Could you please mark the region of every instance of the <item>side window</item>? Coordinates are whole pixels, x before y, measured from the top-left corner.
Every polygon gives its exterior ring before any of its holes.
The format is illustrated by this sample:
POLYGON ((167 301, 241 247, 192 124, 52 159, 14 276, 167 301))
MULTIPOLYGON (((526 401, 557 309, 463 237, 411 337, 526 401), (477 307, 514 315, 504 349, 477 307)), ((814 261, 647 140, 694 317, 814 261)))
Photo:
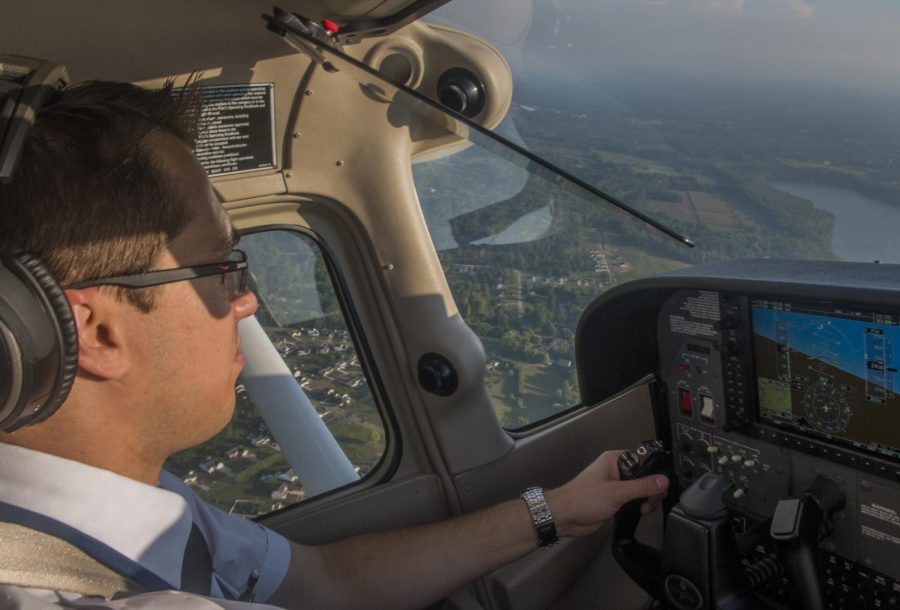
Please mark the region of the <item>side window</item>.
MULTIPOLYGON (((247 253, 251 274, 251 286, 260 302, 256 317, 284 364, 284 374, 292 377, 324 425, 320 431, 333 437, 354 472, 361 480, 378 465, 386 450, 386 429, 346 318, 323 251, 313 239, 299 231, 271 230, 242 236, 239 247, 247 253)), ((264 514, 313 496, 304 486, 303 477, 291 467, 289 447, 281 446, 290 437, 279 430, 270 429, 251 395, 243 375, 237 382, 235 414, 226 428, 205 444, 170 457, 165 468, 180 477, 204 499, 226 511, 248 517, 264 514)))

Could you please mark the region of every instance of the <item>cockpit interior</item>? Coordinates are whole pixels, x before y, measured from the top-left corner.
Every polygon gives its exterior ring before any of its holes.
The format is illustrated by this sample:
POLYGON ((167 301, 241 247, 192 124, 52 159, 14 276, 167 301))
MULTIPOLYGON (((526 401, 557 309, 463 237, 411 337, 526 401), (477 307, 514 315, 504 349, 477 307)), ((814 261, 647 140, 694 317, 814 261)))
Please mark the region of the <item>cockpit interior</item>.
MULTIPOLYGON (((258 0, 4 2, 0 4, 0 94, 38 74, 49 87, 85 79, 122 80, 149 87, 196 78, 203 98, 204 130, 194 152, 240 236, 260 310, 239 326, 246 367, 238 380, 235 418, 215 439, 171 458, 165 467, 219 509, 253 519, 304 545, 322 543, 366 531, 421 524, 464 514, 514 497, 530 485, 559 486, 606 449, 625 449, 622 474, 664 472, 673 483, 663 508, 642 519, 631 505, 595 535, 539 550, 470 584, 435 606, 446 610, 572 608, 885 608, 900 606, 900 271, 900 259, 847 258, 830 241, 835 217, 797 195, 773 190, 710 141, 706 159, 648 135, 695 123, 690 95, 667 104, 666 116, 621 118, 619 102, 579 111, 563 103, 588 85, 539 72, 520 51, 535 31, 545 57, 592 41, 555 35, 574 24, 564 2, 528 2, 525 14, 506 1, 453 14, 461 0, 287 0, 276 8, 258 0), (534 93, 544 77, 559 101, 534 93), (520 99, 516 74, 533 69, 520 99)), ((758 127, 751 95, 733 103, 734 122, 709 114, 706 135, 744 129, 749 149, 771 128, 780 170, 770 180, 849 184, 873 198, 900 200, 896 179, 876 183, 888 153, 849 169, 848 160, 813 158, 786 113, 774 127, 758 127)), ((64 341, 26 343, 13 294, 11 264, 0 265, 0 419, 31 404, 28 388, 44 397, 66 365, 64 341), (31 348, 47 352, 22 365, 21 355, 31 348)), ((723 19, 754 3, 708 3, 709 19, 723 19)), ((812 2, 779 9, 807 19, 812 2)), ((623 29, 638 8, 620 9, 623 29)), ((816 105, 796 115, 827 113, 816 105)), ((0 152, 14 145, 11 128, 0 152)))

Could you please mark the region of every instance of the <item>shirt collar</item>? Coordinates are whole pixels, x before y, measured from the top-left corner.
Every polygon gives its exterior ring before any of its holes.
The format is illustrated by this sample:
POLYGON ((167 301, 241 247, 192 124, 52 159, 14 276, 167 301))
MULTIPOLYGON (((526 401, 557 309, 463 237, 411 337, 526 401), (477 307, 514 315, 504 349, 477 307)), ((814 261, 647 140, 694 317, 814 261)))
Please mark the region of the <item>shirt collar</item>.
POLYGON ((109 546, 166 580, 175 588, 180 588, 183 555, 192 524, 191 511, 186 501, 178 494, 145 484, 111 472, 74 461, 0 442, 0 500, 60 521, 109 546))

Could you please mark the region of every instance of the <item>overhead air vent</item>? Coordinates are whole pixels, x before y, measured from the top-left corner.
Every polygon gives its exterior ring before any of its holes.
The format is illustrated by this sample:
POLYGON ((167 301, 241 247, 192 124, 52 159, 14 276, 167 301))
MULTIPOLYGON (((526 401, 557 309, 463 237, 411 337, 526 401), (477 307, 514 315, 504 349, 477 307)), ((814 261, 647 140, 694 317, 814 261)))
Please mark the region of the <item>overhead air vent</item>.
POLYGON ((419 361, 417 369, 418 379, 421 387, 428 392, 441 396, 448 396, 454 393, 458 387, 459 382, 457 372, 447 358, 439 354, 427 353, 419 361))
POLYGON ((484 85, 479 77, 471 71, 461 68, 452 68, 444 73, 439 80, 437 90, 438 99, 446 107, 467 117, 472 118, 478 115, 484 107, 486 98, 484 85))

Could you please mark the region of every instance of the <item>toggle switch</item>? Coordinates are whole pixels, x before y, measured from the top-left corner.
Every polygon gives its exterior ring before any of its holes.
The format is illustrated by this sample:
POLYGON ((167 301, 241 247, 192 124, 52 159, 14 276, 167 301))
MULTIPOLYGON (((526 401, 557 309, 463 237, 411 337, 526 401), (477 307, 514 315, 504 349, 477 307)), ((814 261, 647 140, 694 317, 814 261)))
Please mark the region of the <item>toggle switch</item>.
POLYGON ((701 419, 709 423, 715 423, 715 409, 714 402, 711 396, 703 395, 699 396, 700 400, 701 412, 701 419))

